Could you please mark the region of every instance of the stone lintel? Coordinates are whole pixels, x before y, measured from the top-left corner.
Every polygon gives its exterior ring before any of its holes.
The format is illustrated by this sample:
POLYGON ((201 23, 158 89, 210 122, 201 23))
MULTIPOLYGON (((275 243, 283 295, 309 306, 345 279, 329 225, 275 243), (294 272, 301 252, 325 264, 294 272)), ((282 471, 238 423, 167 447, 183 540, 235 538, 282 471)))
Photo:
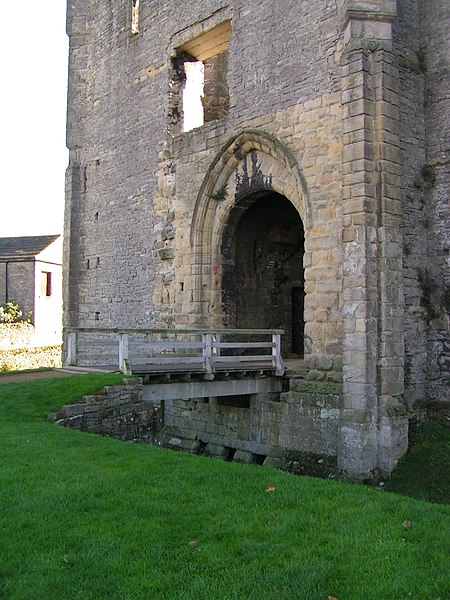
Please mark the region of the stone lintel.
POLYGON ((339 12, 342 31, 350 19, 357 20, 362 20, 385 21, 392 22, 397 15, 397 0, 339 0, 339 12))
POLYGON ((268 393, 281 392, 282 388, 282 378, 265 378, 263 379, 248 379, 220 381, 200 381, 169 383, 161 383, 147 384, 143 386, 142 397, 144 401, 153 402, 158 402, 162 400, 213 397, 260 394, 268 393))
POLYGON ((390 43, 392 39, 392 30, 391 23, 375 21, 370 21, 350 20, 344 32, 344 43, 348 50, 355 50, 359 49, 368 50, 372 52, 376 50, 390 50, 390 43))

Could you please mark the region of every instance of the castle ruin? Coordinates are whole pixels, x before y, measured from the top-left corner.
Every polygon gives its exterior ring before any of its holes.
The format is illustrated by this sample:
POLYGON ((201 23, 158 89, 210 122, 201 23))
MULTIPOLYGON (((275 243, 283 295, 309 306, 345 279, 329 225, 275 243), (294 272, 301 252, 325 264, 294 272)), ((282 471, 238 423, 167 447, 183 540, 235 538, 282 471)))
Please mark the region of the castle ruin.
POLYGON ((64 327, 162 327, 283 328, 283 355, 304 357, 308 380, 343 386, 337 405, 310 414, 290 394, 288 409, 273 409, 273 397, 266 404, 221 407, 228 415, 213 435, 233 438, 232 419, 248 423, 247 438, 271 448, 288 448, 336 458, 339 470, 355 474, 392 471, 407 447, 408 418, 429 403, 449 403, 450 345, 448 323, 450 295, 449 140, 449 55, 450 8, 447 0, 192 0, 188 2, 153 0, 69 0, 66 26, 70 39, 67 143, 71 155, 66 177, 64 327))

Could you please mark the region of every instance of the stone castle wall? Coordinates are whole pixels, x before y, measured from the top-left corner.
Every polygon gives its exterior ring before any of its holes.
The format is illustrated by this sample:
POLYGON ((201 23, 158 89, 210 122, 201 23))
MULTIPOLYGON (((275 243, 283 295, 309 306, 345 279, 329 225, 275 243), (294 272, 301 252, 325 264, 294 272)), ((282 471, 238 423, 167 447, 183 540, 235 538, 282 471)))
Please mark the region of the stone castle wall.
MULTIPOLYGON (((327 280, 339 279, 339 257, 333 258, 339 239, 339 228, 336 222, 336 195, 340 185, 340 117, 339 68, 335 54, 336 28, 334 3, 312 2, 303 4, 290 25, 292 30, 300 29, 303 48, 294 51, 294 36, 286 36, 286 25, 275 7, 262 5, 253 9, 251 17, 234 18, 234 44, 229 63, 228 80, 231 106, 226 121, 214 121, 186 135, 170 136, 165 111, 169 95, 170 57, 177 40, 166 50, 172 33, 182 30, 182 22, 200 23, 216 12, 220 2, 194 2, 189 5, 190 14, 174 11, 161 1, 159 8, 160 20, 153 19, 156 8, 142 7, 139 36, 131 37, 121 30, 119 5, 112 13, 97 11, 95 3, 77 2, 74 18, 69 12, 69 28, 73 26, 71 62, 75 75, 71 85, 77 119, 69 118, 68 138, 74 160, 70 173, 80 197, 76 218, 81 224, 67 223, 69 237, 76 237, 79 248, 72 289, 77 325, 98 325, 127 323, 133 325, 172 324, 176 315, 177 323, 198 321, 198 315, 192 315, 191 308, 190 231, 196 195, 218 150, 235 134, 246 128, 260 127, 292 146, 293 152, 302 154, 302 168, 313 177, 308 183, 309 189, 318 193, 310 221, 318 222, 309 235, 306 260, 311 269, 311 283, 319 278, 319 268, 328 269, 327 280), (244 47, 252 47, 272 20, 278 24, 270 30, 265 48, 249 54, 244 65, 235 58, 244 47), (294 76, 286 94, 284 67, 294 76), (289 57, 290 65, 278 64, 284 56, 289 57), (118 80, 111 89, 111 72, 118 80), (295 56, 299 51, 304 57, 300 64, 295 56), (87 84, 83 86, 77 80, 87 77, 87 84), (251 79, 241 77, 243 72, 251 73, 251 79), (158 34, 162 29, 168 38, 158 34)), ((319 301, 338 315, 338 282, 318 292, 332 297, 319 301)), ((218 13, 216 20, 230 17, 228 9, 218 13)))
POLYGON ((424 102, 426 130, 426 149, 425 164, 426 170, 422 172, 428 210, 429 252, 428 277, 422 277, 423 300, 426 307, 430 304, 427 371, 427 397, 433 401, 447 400, 447 408, 450 397, 450 344, 449 340, 450 320, 450 226, 449 209, 450 187, 450 128, 449 124, 450 102, 448 87, 450 76, 450 45, 448 32, 450 25, 450 8, 447 3, 433 0, 426 6, 422 4, 420 15, 423 31, 423 51, 426 69, 424 102))
POLYGON ((450 10, 442 3, 434 1, 425 3, 411 1, 398 3, 398 17, 395 23, 394 47, 399 69, 400 146, 402 167, 400 192, 402 204, 403 263, 405 310, 405 399, 410 408, 427 396, 432 400, 448 400, 448 374, 449 370, 448 323, 450 307, 445 298, 449 288, 449 257, 450 235, 448 213, 449 181, 448 172, 448 144, 444 141, 448 136, 448 100, 443 90, 448 87, 450 68, 448 56, 444 57, 449 41, 445 41, 450 21, 450 10))
POLYGON ((169 447, 202 452, 210 455, 242 462, 251 462, 293 470, 288 462, 296 460, 304 471, 315 474, 321 471, 321 465, 326 463, 329 472, 337 473, 337 463, 341 398, 342 387, 337 384, 319 384, 290 379, 288 391, 276 394, 258 394, 240 397, 194 398, 187 400, 176 399, 164 402, 165 422, 160 441, 169 447), (310 460, 314 455, 315 461, 310 460))

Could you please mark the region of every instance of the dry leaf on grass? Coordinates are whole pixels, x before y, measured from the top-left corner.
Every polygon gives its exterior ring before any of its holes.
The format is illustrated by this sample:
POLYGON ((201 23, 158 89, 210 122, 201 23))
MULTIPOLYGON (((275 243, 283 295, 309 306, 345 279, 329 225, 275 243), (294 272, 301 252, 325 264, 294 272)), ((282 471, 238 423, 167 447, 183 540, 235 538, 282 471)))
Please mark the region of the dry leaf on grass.
POLYGON ((272 492, 276 490, 276 487, 272 485, 268 485, 267 487, 266 485, 265 491, 268 492, 272 492))
POLYGON ((411 521, 407 520, 405 520, 402 524, 403 528, 407 529, 408 528, 411 526, 411 521))

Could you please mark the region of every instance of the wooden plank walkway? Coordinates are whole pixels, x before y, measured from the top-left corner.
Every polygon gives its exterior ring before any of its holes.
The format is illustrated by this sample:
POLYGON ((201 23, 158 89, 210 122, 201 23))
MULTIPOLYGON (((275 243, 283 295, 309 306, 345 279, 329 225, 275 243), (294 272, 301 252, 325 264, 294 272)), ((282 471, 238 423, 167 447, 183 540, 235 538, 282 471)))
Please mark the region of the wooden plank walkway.
POLYGON ((209 378, 214 378, 215 373, 264 372, 281 377, 284 372, 284 365, 281 356, 281 340, 282 330, 224 329, 122 329, 70 328, 65 330, 67 342, 67 355, 66 366, 88 366, 102 368, 109 365, 99 366, 106 357, 111 367, 118 365, 118 369, 125 374, 152 375, 173 373, 202 374, 209 378))

